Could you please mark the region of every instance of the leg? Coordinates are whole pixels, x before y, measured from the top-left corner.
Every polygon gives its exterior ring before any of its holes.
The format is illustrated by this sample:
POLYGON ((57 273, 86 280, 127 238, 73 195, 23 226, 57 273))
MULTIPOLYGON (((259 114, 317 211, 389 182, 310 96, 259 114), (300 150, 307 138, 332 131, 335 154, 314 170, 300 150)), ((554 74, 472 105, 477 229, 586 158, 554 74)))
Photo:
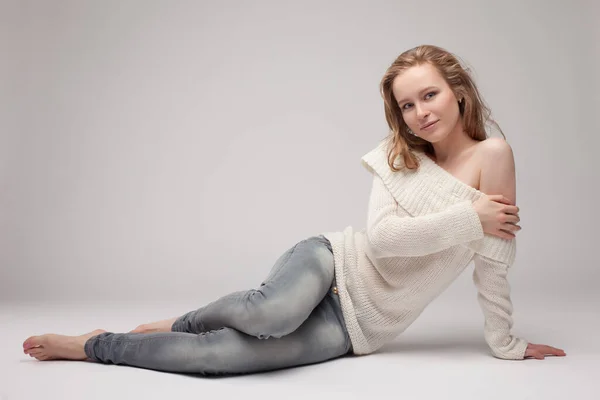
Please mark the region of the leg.
POLYGON ((128 333, 144 333, 167 332, 172 332, 172 326, 179 317, 175 317, 155 322, 139 325, 135 328, 128 333))
POLYGON ((315 236, 300 242, 285 252, 276 262, 269 275, 258 289, 236 292, 225 296, 197 310, 191 311, 176 320, 172 325, 172 332, 200 333, 227 327, 261 339, 272 337, 279 338, 296 330, 307 318, 323 298, 331 286, 334 275, 334 262, 329 241, 321 236, 315 236))
POLYGON ((88 339, 107 331, 98 329, 91 332, 77 336, 69 336, 53 334, 47 334, 39 336, 33 336, 28 338, 23 344, 23 349, 24 353, 41 361, 66 359, 69 360, 86 360, 87 357, 84 351, 84 345, 88 339))
POLYGON ((91 360, 109 364, 119 364, 169 372, 209 374, 236 374, 260 372, 321 362, 346 355, 351 351, 350 339, 346 330, 337 295, 329 293, 297 330, 281 338, 260 339, 227 327, 198 334, 178 332, 139 334, 135 333, 103 333, 88 340, 85 345, 85 353, 91 360))

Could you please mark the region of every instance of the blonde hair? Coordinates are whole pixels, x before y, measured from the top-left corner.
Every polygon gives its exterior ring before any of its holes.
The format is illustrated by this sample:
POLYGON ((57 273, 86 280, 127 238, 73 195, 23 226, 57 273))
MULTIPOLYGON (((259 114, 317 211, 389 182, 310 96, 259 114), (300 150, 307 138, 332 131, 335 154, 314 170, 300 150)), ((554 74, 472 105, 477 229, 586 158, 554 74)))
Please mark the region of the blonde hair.
POLYGON ((489 122, 496 126, 501 133, 505 137, 498 124, 490 117, 491 111, 486 105, 475 84, 468 70, 463 67, 456 56, 442 48, 431 45, 422 45, 406 51, 397 57, 386 71, 380 83, 380 91, 384 101, 385 115, 390 131, 386 139, 388 146, 388 164, 393 171, 399 171, 401 168, 394 165, 394 161, 398 156, 402 156, 405 166, 410 169, 415 169, 419 167, 419 162, 413 151, 419 150, 431 155, 434 153, 432 144, 419 137, 408 133, 408 127, 404 121, 401 111, 392 91, 392 85, 395 78, 409 68, 427 63, 435 67, 450 87, 457 98, 462 100, 458 105, 465 132, 472 138, 479 141, 485 140, 488 136, 484 126, 489 122))

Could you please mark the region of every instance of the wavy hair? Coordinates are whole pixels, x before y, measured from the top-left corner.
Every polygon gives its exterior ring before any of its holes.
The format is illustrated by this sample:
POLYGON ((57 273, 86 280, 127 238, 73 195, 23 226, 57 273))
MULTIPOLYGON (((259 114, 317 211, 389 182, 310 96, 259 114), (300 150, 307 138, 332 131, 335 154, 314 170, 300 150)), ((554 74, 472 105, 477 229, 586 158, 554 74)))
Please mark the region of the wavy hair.
POLYGON ((464 68, 459 61, 458 57, 442 48, 431 45, 421 45, 406 51, 399 55, 387 69, 380 83, 380 92, 384 102, 385 116, 390 130, 388 135, 385 139, 388 145, 388 164, 393 171, 399 171, 401 166, 397 167, 394 163, 397 157, 402 156, 405 166, 410 169, 418 169, 419 161, 413 150, 420 150, 430 155, 434 154, 433 146, 427 141, 408 132, 408 127, 404 121, 401 111, 392 91, 392 86, 394 79, 406 70, 411 67, 429 63, 441 74, 457 98, 464 99, 458 104, 460 114, 465 132, 472 138, 479 141, 485 140, 488 136, 485 127, 487 123, 495 125, 506 140, 506 138, 499 126, 491 117, 491 112, 481 96, 468 68, 464 68))

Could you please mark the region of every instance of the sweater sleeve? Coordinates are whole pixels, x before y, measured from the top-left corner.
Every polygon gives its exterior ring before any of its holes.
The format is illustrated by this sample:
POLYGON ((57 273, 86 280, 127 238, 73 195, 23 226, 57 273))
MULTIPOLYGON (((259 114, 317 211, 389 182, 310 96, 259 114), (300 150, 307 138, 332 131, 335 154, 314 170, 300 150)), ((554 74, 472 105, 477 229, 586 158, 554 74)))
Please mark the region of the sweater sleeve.
POLYGON ((476 253, 474 257, 474 265, 473 280, 478 291, 477 298, 484 315, 484 337, 494 357, 505 359, 519 360, 524 358, 528 342, 511 334, 513 323, 512 315, 513 307, 510 296, 510 286, 507 279, 508 265, 504 263, 488 258, 476 253))
POLYGON ((469 199, 452 205, 441 212, 415 217, 402 217, 396 214, 398 204, 379 175, 374 174, 368 209, 368 217, 366 234, 370 248, 376 257, 411 256, 422 256, 438 252, 459 244, 470 242, 485 237, 479 217, 469 199))

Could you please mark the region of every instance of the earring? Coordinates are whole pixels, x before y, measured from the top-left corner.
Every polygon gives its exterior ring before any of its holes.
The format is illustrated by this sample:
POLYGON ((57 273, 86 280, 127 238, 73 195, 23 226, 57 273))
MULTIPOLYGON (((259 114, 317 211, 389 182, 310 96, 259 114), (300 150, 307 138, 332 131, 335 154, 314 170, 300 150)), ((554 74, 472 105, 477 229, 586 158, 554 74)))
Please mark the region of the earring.
POLYGON ((410 128, 407 128, 407 132, 412 135, 417 136, 419 135, 417 135, 413 132, 412 131, 410 128))

